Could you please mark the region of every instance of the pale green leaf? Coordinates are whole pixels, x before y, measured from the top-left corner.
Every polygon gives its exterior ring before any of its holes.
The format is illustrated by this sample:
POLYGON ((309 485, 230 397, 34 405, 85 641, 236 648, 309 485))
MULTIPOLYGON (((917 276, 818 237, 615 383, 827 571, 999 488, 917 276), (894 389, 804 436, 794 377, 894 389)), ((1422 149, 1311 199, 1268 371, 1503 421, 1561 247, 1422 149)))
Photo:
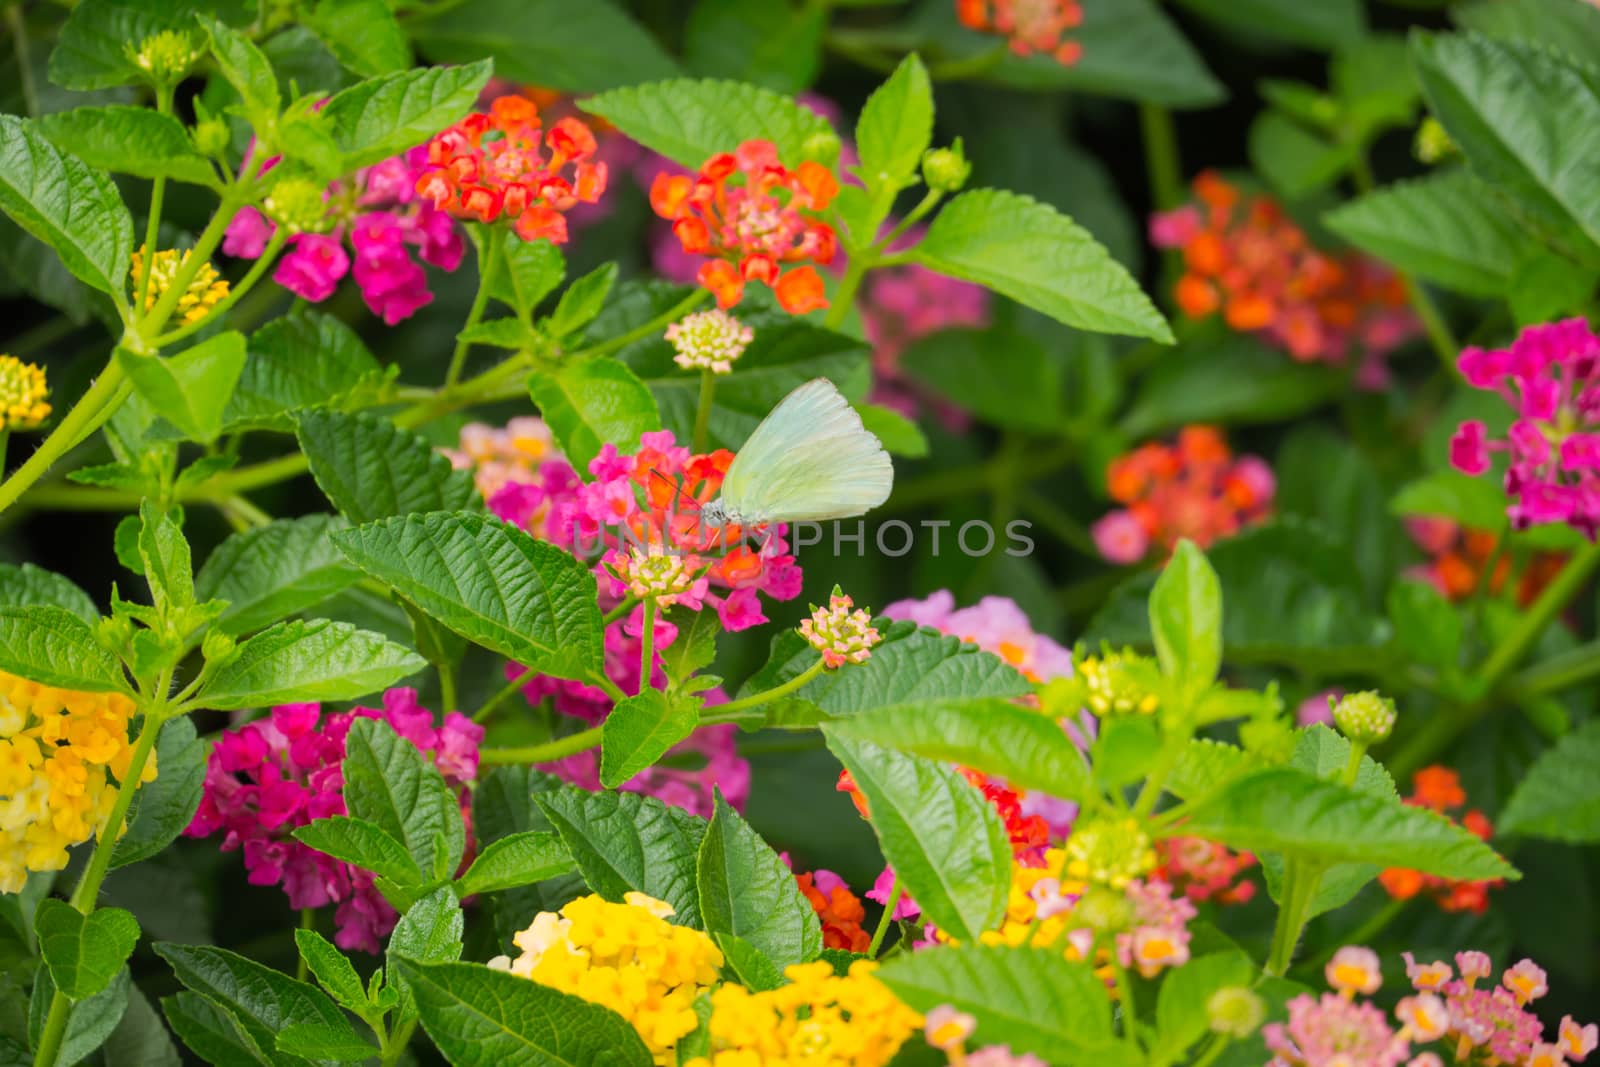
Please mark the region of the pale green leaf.
POLYGON ((174 117, 145 108, 115 105, 99 107, 85 107, 47 115, 39 120, 39 128, 56 146, 98 169, 150 179, 161 177, 208 187, 218 186, 217 172, 209 160, 195 149, 186 130, 174 117))
POLYGON ((224 410, 246 362, 245 337, 236 331, 229 331, 209 338, 170 357, 140 354, 123 347, 117 347, 116 357, 135 388, 151 408, 193 440, 205 444, 213 442, 222 431, 224 410))
POLYGON ((1222 593, 1217 575, 1203 553, 1188 539, 1180 541, 1172 557, 1154 584, 1149 604, 1150 625, 1155 650, 1164 673, 1178 685, 1178 691, 1191 703, 1216 680, 1222 660, 1222 593))
POLYGON ((316 931, 304 928, 295 930, 295 941, 299 952, 312 976, 339 1004, 352 1011, 361 1012, 367 1010, 369 1003, 362 981, 350 960, 335 946, 316 931))
POLYGON ((601 784, 608 788, 616 788, 651 766, 675 745, 693 732, 699 721, 700 699, 691 697, 674 697, 653 688, 617 702, 602 726, 601 784))
POLYGON ((403 888, 417 886, 424 882, 423 873, 404 845, 375 824, 362 819, 336 815, 315 820, 294 830, 292 836, 300 842, 317 851, 382 877, 403 888))
POLYGON ((784 95, 746 83, 705 79, 675 79, 608 91, 584 101, 583 108, 601 116, 632 139, 686 167, 697 169, 717 153, 729 152, 748 139, 762 139, 774 143, 784 164, 794 168, 804 159, 808 141, 831 132, 827 120, 784 95))
POLYGON ((915 53, 905 58, 886 81, 867 98, 856 127, 856 140, 860 161, 857 172, 874 195, 889 196, 914 180, 924 151, 930 146, 933 131, 934 105, 931 85, 926 68, 915 53))
POLYGON ((569 852, 558 836, 550 831, 526 831, 506 836, 492 842, 482 849, 458 883, 462 897, 530 885, 575 870, 575 865, 569 852))
MULTIPOLYGON (((334 95, 320 114, 330 125, 341 154, 342 169, 346 171, 376 163, 421 143, 463 117, 472 108, 490 76, 492 64, 488 59, 453 67, 426 67, 403 71, 363 81, 334 95)), ((448 17, 458 21, 464 13, 455 9, 448 17)))
POLYGON ((621 452, 634 452, 641 434, 661 429, 660 415, 653 393, 628 367, 614 359, 603 357, 559 364, 552 372, 537 372, 528 379, 533 400, 560 443, 562 451, 578 469, 584 469, 607 442, 615 445, 621 452))

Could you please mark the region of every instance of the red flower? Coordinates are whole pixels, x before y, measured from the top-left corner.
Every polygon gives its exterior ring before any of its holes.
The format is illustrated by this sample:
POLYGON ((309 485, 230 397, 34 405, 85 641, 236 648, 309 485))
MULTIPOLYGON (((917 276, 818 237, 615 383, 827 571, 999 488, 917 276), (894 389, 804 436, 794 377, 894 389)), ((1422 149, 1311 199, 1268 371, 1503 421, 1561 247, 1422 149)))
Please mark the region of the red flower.
POLYGON ((488 113, 473 113, 435 136, 427 145, 428 166, 415 185, 420 196, 455 216, 490 223, 505 215, 523 240, 546 238, 559 245, 567 240, 566 212, 580 202, 595 203, 604 191, 607 178, 606 164, 592 159, 597 147, 591 129, 575 117, 562 118, 544 134, 536 105, 525 97, 510 94, 493 100, 488 113))
MULTIPOLYGON (((1379 874, 1379 883, 1394 899, 1407 900, 1426 891, 1444 911, 1482 913, 1487 909, 1489 891, 1503 885, 1503 880, 1456 881, 1401 868, 1390 868, 1379 874)), ((1422 769, 1413 776, 1413 793, 1403 800, 1408 805, 1426 808, 1443 815, 1466 804, 1467 798, 1456 772, 1449 768, 1435 765, 1422 769)), ((1466 812, 1459 821, 1462 826, 1486 842, 1492 837, 1493 828, 1488 818, 1474 808, 1466 812)))
POLYGON ((1078 0, 956 0, 957 18, 969 28, 979 32, 993 33, 1009 38, 1010 51, 1022 57, 1038 52, 1050 55, 1063 65, 1071 65, 1081 57, 1082 47, 1078 42, 1065 39, 1065 34, 1083 23, 1083 10, 1078 0))
POLYGON ((807 873, 795 875, 798 887, 818 916, 822 929, 824 947, 855 953, 865 953, 870 946, 871 936, 860 926, 865 917, 864 908, 859 899, 835 876, 825 881, 827 892, 818 883, 820 875, 827 875, 831 872, 807 873))
POLYGON ((811 263, 827 265, 837 253, 837 238, 832 228, 817 218, 838 192, 838 182, 828 168, 808 160, 792 171, 782 164, 773 143, 756 140, 743 142, 735 153, 722 153, 706 161, 697 176, 657 174, 649 197, 656 214, 670 222, 684 252, 710 257, 700 268, 697 281, 716 296, 719 307, 728 308, 740 302, 746 282, 757 281, 772 287, 783 308, 796 315, 827 306, 822 281, 811 263))

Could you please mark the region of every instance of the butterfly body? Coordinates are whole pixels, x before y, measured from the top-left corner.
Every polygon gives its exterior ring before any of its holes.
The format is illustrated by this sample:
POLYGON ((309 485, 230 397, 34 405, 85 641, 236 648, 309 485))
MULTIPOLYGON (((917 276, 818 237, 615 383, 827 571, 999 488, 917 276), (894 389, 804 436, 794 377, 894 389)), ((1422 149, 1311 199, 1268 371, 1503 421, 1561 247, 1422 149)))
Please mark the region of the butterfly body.
POLYGON ((757 427, 729 466, 721 487, 721 494, 702 508, 700 518, 706 526, 761 525, 776 522, 823 521, 860 515, 886 501, 893 485, 893 466, 880 441, 864 427, 859 416, 829 380, 820 377, 795 388, 757 427))

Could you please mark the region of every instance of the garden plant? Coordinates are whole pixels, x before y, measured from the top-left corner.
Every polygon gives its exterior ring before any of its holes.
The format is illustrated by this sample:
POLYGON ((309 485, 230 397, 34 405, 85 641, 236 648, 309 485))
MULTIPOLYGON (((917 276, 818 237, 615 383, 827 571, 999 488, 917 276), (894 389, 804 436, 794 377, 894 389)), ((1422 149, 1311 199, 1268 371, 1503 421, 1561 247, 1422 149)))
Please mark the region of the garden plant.
POLYGON ((1554 1067, 1585 1062, 1600 1043, 1600 2, 1543 0, 0 0, 0 1067, 451 1063, 460 1067, 1554 1067))

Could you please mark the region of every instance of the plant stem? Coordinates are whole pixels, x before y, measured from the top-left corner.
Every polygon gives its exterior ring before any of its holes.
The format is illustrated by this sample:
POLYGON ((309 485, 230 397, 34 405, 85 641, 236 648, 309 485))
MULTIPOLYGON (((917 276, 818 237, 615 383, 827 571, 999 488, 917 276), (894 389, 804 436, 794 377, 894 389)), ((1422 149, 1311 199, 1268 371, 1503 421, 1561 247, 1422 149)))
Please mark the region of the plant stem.
POLYGON ((399 1062, 409 1044, 417 1024, 416 1020, 411 1020, 396 1027, 395 1031, 380 1054, 381 1067, 392 1067, 399 1062))
POLYGON ((585 358, 608 354, 626 347, 634 342, 659 333, 668 325, 677 321, 703 303, 710 295, 709 291, 697 287, 691 294, 660 315, 639 326, 591 347, 569 354, 568 359, 585 358))
POLYGON ((892 883, 890 893, 870 943, 867 955, 872 958, 876 957, 888 930, 893 921, 893 915, 903 895, 904 887, 896 875, 892 883))
POLYGON ((824 320, 824 327, 831 330, 837 330, 845 321, 853 304, 856 292, 869 268, 874 265, 871 251, 864 250, 850 256, 844 277, 835 293, 833 301, 824 320))
POLYGON ((31 52, 22 10, 23 0, 16 0, 6 4, 6 20, 8 29, 13 39, 13 44, 25 109, 29 118, 36 118, 39 114, 38 94, 32 67, 31 52))
POLYGON ((641 641, 641 660, 640 687, 641 693, 652 687, 654 664, 653 634, 655 619, 656 603, 653 597, 644 599, 641 641))
POLYGON ((480 751, 480 762, 489 765, 546 763, 600 746, 602 729, 599 725, 559 739, 539 745, 510 748, 487 748, 480 751))
POLYGON ((12 505, 22 493, 45 473, 53 463, 89 434, 93 432, 113 413, 123 380, 121 368, 113 356, 101 374, 33 454, 8 478, 0 486, 0 514, 12 505))
POLYGON ((472 716, 472 722, 477 723, 484 722, 498 706, 521 689, 536 672, 533 668, 529 668, 507 682, 505 686, 488 699, 472 716))
POLYGON ((441 662, 435 665, 440 684, 442 709, 446 713, 457 709, 457 696, 453 664, 446 662, 441 662))
POLYGON ((789 680, 771 689, 734 700, 716 707, 701 717, 702 725, 731 720, 732 713, 746 711, 774 701, 802 688, 823 672, 826 666, 825 661, 819 656, 818 660, 809 668, 789 680))
MULTIPOLYGON (((461 333, 465 333, 480 322, 487 305, 491 279, 500 262, 504 236, 504 229, 492 226, 483 228, 484 242, 479 261, 479 273, 478 288, 461 333)), ((457 383, 464 368, 466 358, 472 343, 458 337, 452 355, 445 381, 446 389, 457 383)))
MULTIPOLYGON (((223 238, 227 228, 246 194, 237 185, 225 193, 209 223, 196 239, 194 246, 182 256, 178 268, 165 291, 142 319, 137 319, 138 309, 132 312, 138 327, 130 331, 136 347, 148 354, 149 348, 145 338, 158 335, 201 268, 209 263, 210 256, 223 238)), ((146 274, 153 272, 155 248, 146 249, 146 274)))
POLYGON ((1276 977, 1284 976, 1292 962, 1294 951, 1308 919, 1307 915, 1321 881, 1322 868, 1314 862, 1298 858, 1290 858, 1287 864, 1284 886, 1265 972, 1276 977))
POLYGON ((1136 1004, 1126 966, 1122 966, 1114 951, 1111 956, 1117 997, 1121 1010, 1123 1041, 1136 1051, 1139 1049, 1136 1004))
POLYGON ((1600 639, 1578 647, 1558 656, 1553 657, 1522 672, 1514 679, 1511 689, 1524 696, 1536 696, 1560 692, 1600 676, 1600 639))
POLYGON ((603 616, 603 624, 609 625, 629 613, 638 602, 636 598, 628 596, 603 616))
POLYGON ((1184 200, 1183 177, 1173 116, 1167 108, 1144 102, 1139 109, 1148 178, 1152 199, 1157 210, 1166 211, 1178 207, 1184 200))
MULTIPOLYGON (((300 909, 299 922, 300 929, 307 930, 313 930, 315 926, 315 913, 314 909, 308 907, 300 909)), ((306 981, 309 973, 306 957, 302 954, 297 953, 296 976, 297 981, 306 981)))
POLYGON ((228 295, 218 302, 204 318, 188 323, 158 337, 153 343, 159 348, 164 348, 186 337, 210 324, 226 313, 245 295, 249 292, 272 265, 287 238, 285 230, 280 227, 274 233, 258 258, 237 285, 232 287, 228 295))
POLYGON ((709 424, 716 383, 716 374, 709 368, 702 368, 698 399, 692 437, 692 451, 697 454, 705 453, 709 432, 709 424))

